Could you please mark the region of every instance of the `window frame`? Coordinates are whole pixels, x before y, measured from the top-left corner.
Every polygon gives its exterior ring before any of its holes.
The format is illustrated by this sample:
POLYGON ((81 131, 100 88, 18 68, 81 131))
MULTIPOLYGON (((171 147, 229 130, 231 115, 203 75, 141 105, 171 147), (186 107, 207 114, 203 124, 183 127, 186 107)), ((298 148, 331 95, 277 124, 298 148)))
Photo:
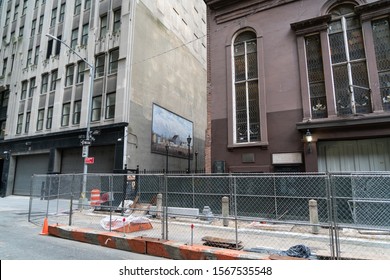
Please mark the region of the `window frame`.
POLYGON ((48 73, 44 73, 43 75, 42 73, 41 80, 41 94, 47 93, 48 89, 49 78, 49 74, 48 73))
POLYGON ((115 114, 116 96, 116 92, 111 92, 113 93, 109 93, 106 95, 105 110, 105 119, 113 119, 115 118, 115 114))
POLYGON ((264 63, 264 47, 263 36, 257 33, 256 27, 248 26, 241 29, 237 28, 231 35, 231 42, 226 45, 230 59, 227 60, 228 73, 229 72, 231 76, 228 80, 229 80, 227 91, 227 101, 230 107, 227 111, 228 119, 228 136, 227 134, 228 141, 227 148, 232 149, 244 147, 263 147, 269 145, 268 138, 267 119, 265 83, 265 74, 263 65, 264 63), (246 31, 251 31, 256 34, 257 56, 257 69, 258 89, 260 128, 260 141, 241 143, 237 143, 235 139, 236 131, 235 125, 234 100, 235 93, 234 92, 235 81, 234 76, 234 43, 237 36, 246 31))
POLYGON ((48 107, 46 115, 46 129, 50 129, 52 128, 53 114, 54 108, 55 107, 51 106, 49 107, 48 107))
POLYGON ((44 126, 44 119, 45 109, 40 109, 38 110, 37 119, 37 123, 36 130, 38 131, 42 131, 44 126))
POLYGON ((93 97, 92 101, 91 114, 90 119, 91 117, 91 122, 96 122, 101 120, 102 104, 102 95, 97 96, 93 97))
POLYGON ((24 114, 22 113, 20 114, 18 114, 17 123, 16 130, 16 134, 18 135, 22 133, 23 123, 24 114))
POLYGON ((69 102, 62 104, 61 121, 61 127, 64 127, 69 126, 70 122, 71 108, 70 109, 71 103, 69 102))
POLYGON ((109 69, 108 74, 118 73, 119 55, 119 48, 118 48, 110 51, 109 56, 109 69), (116 54, 116 57, 113 55, 116 54), (114 58, 116 59, 113 59, 114 58))
POLYGON ((72 123, 74 125, 76 125, 80 124, 82 107, 82 101, 80 100, 75 100, 73 106, 72 123))
POLYGON ((74 85, 74 71, 75 66, 74 64, 70 64, 66 66, 65 81, 65 87, 69 87, 74 85))

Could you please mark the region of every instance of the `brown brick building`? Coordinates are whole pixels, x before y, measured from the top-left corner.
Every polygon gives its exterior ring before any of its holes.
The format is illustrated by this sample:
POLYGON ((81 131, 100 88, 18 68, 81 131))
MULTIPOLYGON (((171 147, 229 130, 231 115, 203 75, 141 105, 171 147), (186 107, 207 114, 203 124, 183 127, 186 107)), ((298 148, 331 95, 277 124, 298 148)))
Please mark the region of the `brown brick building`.
POLYGON ((244 1, 230 0, 204 0, 208 7, 208 126, 206 138, 206 166, 208 171, 217 172, 348 171, 390 171, 390 0, 375 1, 303 0, 248 0, 244 1), (307 138, 305 134, 311 134, 311 141, 307 138))

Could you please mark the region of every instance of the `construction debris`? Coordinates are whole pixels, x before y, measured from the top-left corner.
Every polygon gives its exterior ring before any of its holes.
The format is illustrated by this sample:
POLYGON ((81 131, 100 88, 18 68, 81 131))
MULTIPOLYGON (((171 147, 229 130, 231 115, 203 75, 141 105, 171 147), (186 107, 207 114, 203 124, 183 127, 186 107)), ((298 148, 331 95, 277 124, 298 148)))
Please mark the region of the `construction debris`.
POLYGON ((217 237, 206 236, 201 239, 203 241, 204 241, 203 245, 215 247, 228 249, 239 250, 243 249, 242 241, 238 241, 230 239, 226 239, 217 237))

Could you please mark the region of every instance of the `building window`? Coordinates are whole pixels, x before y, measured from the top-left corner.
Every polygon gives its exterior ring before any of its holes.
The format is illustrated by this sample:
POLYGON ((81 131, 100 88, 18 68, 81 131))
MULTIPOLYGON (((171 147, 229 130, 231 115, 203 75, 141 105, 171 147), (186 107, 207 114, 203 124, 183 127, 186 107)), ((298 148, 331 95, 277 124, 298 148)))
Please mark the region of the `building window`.
POLYGON ((81 45, 86 46, 88 43, 88 36, 89 28, 89 24, 87 23, 82 26, 82 30, 81 45))
POLYGON ((62 37, 63 36, 59 36, 57 37, 59 41, 56 40, 56 44, 55 55, 59 55, 61 50, 61 45, 62 45, 60 41, 61 41, 62 37))
POLYGON ((35 50, 34 65, 37 65, 39 60, 39 58, 40 46, 36 46, 35 50))
POLYGON ((61 126, 67 126, 69 125, 70 113, 70 103, 65 103, 64 105, 63 103, 62 113, 61 122, 61 126))
POLYGON ((30 35, 31 37, 35 35, 36 25, 36 19, 33 19, 31 27, 31 31, 30 35))
POLYGON ((29 49, 27 54, 26 67, 30 66, 32 62, 32 49, 29 49))
POLYGON ((119 49, 116 49, 110 52, 109 61, 109 74, 116 73, 118 70, 118 65, 119 53, 119 49))
POLYGON ((68 65, 66 69, 66 73, 65 86, 71 86, 73 85, 74 77, 74 64, 70 64, 72 65, 68 65))
POLYGON ((115 117, 115 108, 116 94, 114 93, 109 93, 111 94, 107 94, 106 99, 105 116, 106 119, 110 119, 115 117))
POLYGON ((91 8, 91 0, 85 0, 85 5, 84 9, 87 10, 91 8))
POLYGON ((314 34, 316 35, 311 35, 305 38, 306 54, 308 73, 310 100, 312 119, 320 118, 327 118, 326 102, 326 98, 325 83, 323 67, 322 56, 321 43, 319 34, 314 34))
POLYGON ((39 131, 43 130, 44 116, 44 109, 39 109, 38 111, 37 126, 36 130, 39 131))
POLYGON ((58 70, 56 69, 51 72, 51 76, 50 91, 54 91, 56 90, 56 86, 58 75, 58 70))
POLYGON ((1 76, 5 76, 6 74, 7 65, 8 61, 8 58, 4 58, 3 61, 3 66, 1 76))
POLYGON ((75 2, 74 15, 79 15, 81 11, 81 0, 76 0, 75 2))
POLYGON ((23 122, 23 114, 19 114, 18 117, 17 121, 16 134, 21 134, 22 130, 23 122))
POLYGON ((234 82, 234 96, 233 100, 234 104, 234 114, 233 121, 235 125, 234 128, 234 143, 244 143, 257 142, 261 140, 260 133, 259 95, 258 86, 257 52, 257 41, 256 34, 251 31, 245 31, 237 36, 234 42, 233 52, 234 66, 233 76, 234 82))
POLYGON ((73 49, 75 49, 76 45, 77 47, 78 34, 78 30, 77 28, 72 30, 71 39, 70 47, 73 49))
POLYGON ((332 21, 329 27, 329 42, 330 46, 334 88, 337 110, 338 115, 346 115, 362 113, 371 113, 371 100, 368 81, 368 77, 362 31, 359 18, 354 13, 354 5, 341 5, 331 11, 332 17, 332 21))
POLYGON ((48 88, 48 83, 49 75, 50 74, 46 73, 42 75, 41 86, 41 94, 43 94, 47 92, 48 88))
POLYGON ((15 20, 13 21, 17 20, 18 16, 18 13, 19 5, 15 5, 14 14, 13 20, 15 20))
POLYGON ((38 8, 39 2, 39 0, 35 0, 35 3, 34 8, 38 8))
POLYGON ((116 33, 120 31, 121 23, 121 9, 119 9, 114 11, 113 22, 113 33, 116 33))
POLYGON ((48 107, 46 121, 46 129, 51 129, 52 125, 53 113, 53 107, 48 107))
POLYGON ((28 5, 26 4, 28 4, 28 0, 24 0, 23 2, 23 6, 22 15, 25 15, 27 10, 28 5))
POLYGON ((390 60, 389 56, 390 50, 390 28, 389 26, 390 22, 389 18, 383 18, 372 22, 373 38, 374 40, 376 59, 378 71, 380 92, 383 110, 386 111, 390 111, 390 60))
POLYGON ((25 129, 24 132, 27 133, 29 132, 30 120, 31 116, 31 112, 27 112, 26 115, 25 125, 25 129))
POLYGON ((24 25, 21 25, 19 28, 19 37, 23 37, 24 31, 24 25))
POLYGON ((107 27, 108 21, 107 15, 103 15, 102 17, 101 15, 100 22, 100 38, 104 38, 106 36, 108 25, 107 27))
POLYGON ((100 54, 102 55, 98 55, 95 60, 95 78, 98 78, 104 76, 105 64, 105 54, 100 54))
POLYGON ((78 62, 77 79, 77 83, 83 83, 84 81, 85 65, 86 65, 84 61, 80 61, 78 62))
POLYGON ((81 100, 79 100, 74 102, 73 113, 73 117, 72 122, 74 125, 79 124, 80 124, 81 110, 81 100))
POLYGON ((29 95, 27 96, 31 97, 35 94, 34 93, 36 86, 36 78, 34 77, 30 79, 29 95))
POLYGON ((59 21, 61 24, 64 20, 65 14, 66 5, 64 2, 63 4, 61 4, 60 8, 59 21))
POLYGON ((44 16, 43 15, 41 16, 40 17, 38 29, 38 34, 41 34, 42 32, 43 24, 44 20, 44 16))
POLYGON ((92 103, 91 121, 99 121, 101 117, 101 112, 102 100, 102 96, 97 96, 93 98, 92 103))
POLYGON ((57 14, 57 8, 53 8, 52 11, 51 16, 51 20, 50 27, 51 27, 55 26, 56 22, 57 14))
POLYGON ((27 95, 28 81, 23 81, 22 83, 21 96, 21 100, 22 100, 26 99, 27 95))

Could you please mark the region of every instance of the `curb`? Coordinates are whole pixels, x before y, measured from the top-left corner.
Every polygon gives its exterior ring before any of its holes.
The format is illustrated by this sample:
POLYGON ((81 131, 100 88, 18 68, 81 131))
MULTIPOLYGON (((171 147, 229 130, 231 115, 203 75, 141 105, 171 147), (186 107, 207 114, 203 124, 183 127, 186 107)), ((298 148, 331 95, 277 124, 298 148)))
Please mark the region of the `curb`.
POLYGON ((143 254, 177 260, 271 260, 269 256, 263 256, 251 254, 247 252, 218 248, 202 245, 189 245, 168 240, 164 240, 156 238, 140 237, 126 237, 121 233, 100 231, 89 229, 77 228, 69 226, 57 225, 49 225, 48 228, 49 235, 81 242, 83 242, 110 248, 128 251, 135 253, 143 254))

